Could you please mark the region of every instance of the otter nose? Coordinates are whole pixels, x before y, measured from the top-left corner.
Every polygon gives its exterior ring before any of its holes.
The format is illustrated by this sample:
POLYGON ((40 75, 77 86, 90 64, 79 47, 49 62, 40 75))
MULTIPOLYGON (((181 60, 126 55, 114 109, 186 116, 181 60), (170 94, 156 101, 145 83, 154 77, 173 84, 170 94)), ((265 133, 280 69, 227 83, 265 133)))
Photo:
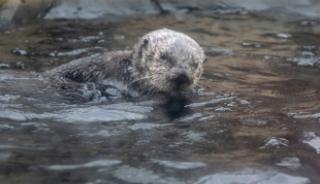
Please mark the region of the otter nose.
POLYGON ((191 80, 189 76, 188 75, 184 73, 181 73, 177 75, 173 80, 174 82, 177 86, 177 87, 186 86, 191 84, 191 80))

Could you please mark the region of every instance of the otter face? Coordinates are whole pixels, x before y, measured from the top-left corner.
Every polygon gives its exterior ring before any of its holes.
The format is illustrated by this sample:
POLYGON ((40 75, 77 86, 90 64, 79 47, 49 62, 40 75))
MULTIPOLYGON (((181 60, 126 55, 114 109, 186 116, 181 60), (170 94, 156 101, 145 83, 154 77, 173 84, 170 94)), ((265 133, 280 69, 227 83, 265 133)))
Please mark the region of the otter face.
POLYGON ((133 54, 133 65, 135 68, 136 75, 140 78, 147 90, 154 92, 163 92, 167 93, 172 91, 179 92, 184 92, 192 90, 197 84, 201 76, 203 69, 203 64, 205 57, 203 50, 194 40, 185 34, 166 29, 162 29, 151 32, 142 37, 138 44, 135 46, 133 54))

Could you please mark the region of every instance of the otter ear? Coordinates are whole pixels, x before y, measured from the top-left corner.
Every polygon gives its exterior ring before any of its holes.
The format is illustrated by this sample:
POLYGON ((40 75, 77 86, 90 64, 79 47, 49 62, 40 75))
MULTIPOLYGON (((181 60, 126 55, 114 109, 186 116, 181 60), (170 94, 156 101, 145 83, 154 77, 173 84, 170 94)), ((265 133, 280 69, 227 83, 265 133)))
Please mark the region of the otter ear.
POLYGON ((143 46, 144 48, 148 46, 149 42, 149 40, 145 38, 143 41, 143 46))
POLYGON ((146 38, 142 40, 142 43, 139 48, 138 55, 141 59, 142 56, 143 51, 144 53, 144 49, 146 49, 149 43, 149 40, 146 38))

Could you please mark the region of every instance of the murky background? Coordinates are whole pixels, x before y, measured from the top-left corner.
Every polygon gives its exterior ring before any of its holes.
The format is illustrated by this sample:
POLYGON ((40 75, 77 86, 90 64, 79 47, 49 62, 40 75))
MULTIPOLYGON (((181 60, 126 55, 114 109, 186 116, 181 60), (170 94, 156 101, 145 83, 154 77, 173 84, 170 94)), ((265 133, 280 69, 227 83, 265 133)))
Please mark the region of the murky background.
POLYGON ((0 183, 78 183, 92 184, 141 183, 200 184, 223 183, 288 183, 293 184, 320 183, 320 82, 320 22, 304 20, 294 21, 265 18, 244 13, 219 15, 183 15, 151 16, 143 18, 132 18, 116 22, 94 21, 48 21, 38 24, 13 28, 0 33, 0 183), (165 107, 160 106, 156 99, 149 98, 134 101, 95 99, 91 102, 83 103, 63 99, 52 89, 48 88, 48 82, 41 76, 42 72, 77 58, 108 50, 130 49, 140 36, 152 30, 165 27, 186 33, 198 41, 206 51, 208 59, 198 95, 191 99, 186 111, 175 119, 168 117, 165 107))

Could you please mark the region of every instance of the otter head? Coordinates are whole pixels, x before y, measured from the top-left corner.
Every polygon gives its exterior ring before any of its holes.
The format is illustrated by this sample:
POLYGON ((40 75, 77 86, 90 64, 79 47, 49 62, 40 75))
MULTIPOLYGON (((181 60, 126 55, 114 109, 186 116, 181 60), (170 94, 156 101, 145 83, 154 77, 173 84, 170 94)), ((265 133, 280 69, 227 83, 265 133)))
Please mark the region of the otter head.
POLYGON ((136 45, 135 45, 133 53, 133 69, 137 80, 139 80, 146 90, 150 92, 162 92, 166 93, 177 92, 186 92, 192 90, 197 85, 203 70, 203 63, 205 59, 205 55, 201 47, 191 38, 185 34, 167 29, 161 29, 149 33, 142 37, 136 45))

